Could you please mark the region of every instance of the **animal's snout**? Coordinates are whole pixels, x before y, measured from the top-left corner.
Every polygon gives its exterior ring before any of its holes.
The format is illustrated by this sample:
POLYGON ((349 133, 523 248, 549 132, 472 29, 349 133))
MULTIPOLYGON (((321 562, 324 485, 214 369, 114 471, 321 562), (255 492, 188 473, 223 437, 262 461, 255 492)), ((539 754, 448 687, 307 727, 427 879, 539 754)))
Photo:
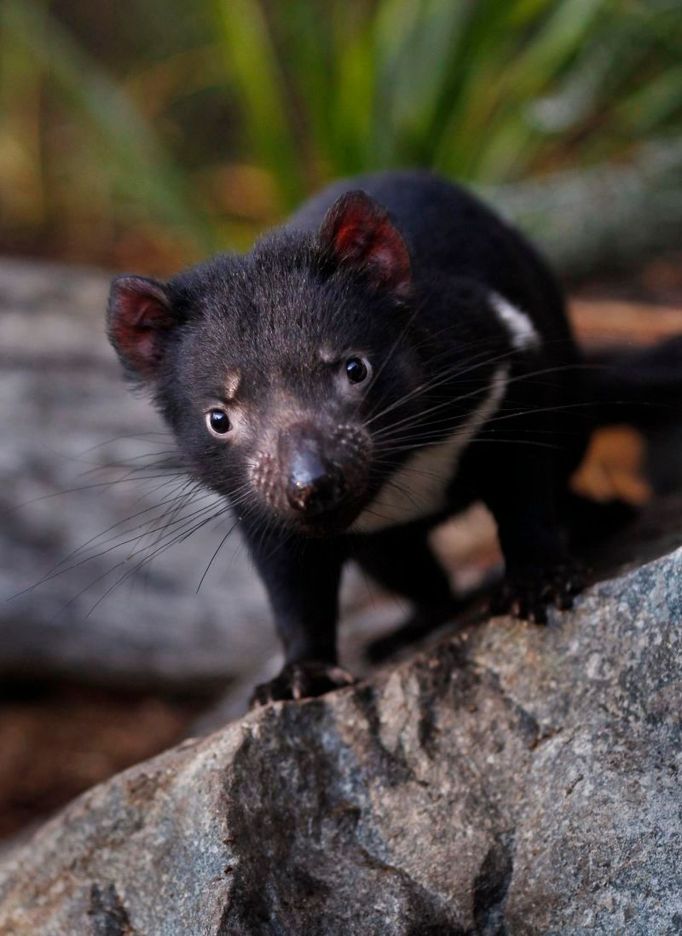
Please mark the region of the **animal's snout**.
POLYGON ((339 469, 325 464, 313 456, 306 454, 296 459, 287 483, 287 497, 291 506, 295 509, 311 515, 317 515, 337 507, 344 497, 347 488, 344 476, 339 469))
POLYGON ((308 516, 318 516, 335 509, 343 502, 348 490, 347 482, 342 468, 324 454, 323 439, 315 432, 301 428, 289 427, 280 438, 280 458, 284 469, 286 494, 289 505, 295 510, 308 516))

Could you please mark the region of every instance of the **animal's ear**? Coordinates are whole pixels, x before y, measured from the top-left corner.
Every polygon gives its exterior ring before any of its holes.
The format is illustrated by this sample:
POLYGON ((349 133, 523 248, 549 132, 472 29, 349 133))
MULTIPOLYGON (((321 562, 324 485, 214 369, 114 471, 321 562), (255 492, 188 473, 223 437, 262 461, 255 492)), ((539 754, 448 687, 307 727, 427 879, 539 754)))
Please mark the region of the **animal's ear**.
POLYGON ((108 304, 108 336, 126 369, 139 379, 148 380, 155 378, 163 353, 166 341, 171 331, 179 322, 165 287, 157 281, 143 276, 123 275, 115 278, 111 285, 108 304))
POLYGON ((406 244, 385 209, 363 191, 350 191, 341 196, 326 213, 320 232, 320 242, 324 249, 338 262, 363 271, 375 287, 389 291, 402 298, 408 294, 411 282, 410 258, 406 244))

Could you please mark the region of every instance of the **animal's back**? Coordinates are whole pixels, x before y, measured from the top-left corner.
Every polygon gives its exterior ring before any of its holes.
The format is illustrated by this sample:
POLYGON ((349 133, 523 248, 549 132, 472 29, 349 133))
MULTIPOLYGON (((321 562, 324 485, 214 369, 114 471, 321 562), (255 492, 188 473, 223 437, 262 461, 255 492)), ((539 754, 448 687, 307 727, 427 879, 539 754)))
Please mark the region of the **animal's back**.
POLYGON ((362 189, 388 210, 408 245, 416 279, 427 279, 435 271, 474 280, 495 291, 530 315, 541 333, 562 345, 561 358, 574 354, 573 340, 565 315, 562 293, 546 264, 523 236, 468 191, 428 171, 406 170, 369 174, 335 182, 307 201, 287 222, 288 227, 312 231, 317 230, 326 212, 339 196, 349 190, 362 189))

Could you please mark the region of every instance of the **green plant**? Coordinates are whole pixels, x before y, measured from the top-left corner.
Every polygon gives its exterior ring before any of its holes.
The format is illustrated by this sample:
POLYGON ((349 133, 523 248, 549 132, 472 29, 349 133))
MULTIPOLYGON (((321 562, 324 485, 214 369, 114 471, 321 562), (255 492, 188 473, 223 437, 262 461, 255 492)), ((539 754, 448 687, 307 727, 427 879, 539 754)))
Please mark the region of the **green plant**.
MULTIPOLYGON (((636 143, 649 137, 678 134, 682 112, 682 20, 675 0, 319 0, 197 0, 190 12, 177 0, 131 0, 126 15, 149 29, 150 41, 133 50, 125 76, 115 75, 40 0, 2 0, 3 118, 0 124, 0 163, 6 187, 16 192, 16 172, 33 181, 38 205, 53 205, 52 218, 76 218, 93 207, 121 227, 150 223, 176 237, 190 254, 249 240, 259 227, 278 218, 315 186, 334 176, 399 165, 425 165, 474 184, 507 183, 551 170, 627 158, 636 143), (41 128, 47 99, 47 121, 57 113, 75 146, 61 148, 41 128)), ((27 224, 41 223, 35 204, 27 224)))

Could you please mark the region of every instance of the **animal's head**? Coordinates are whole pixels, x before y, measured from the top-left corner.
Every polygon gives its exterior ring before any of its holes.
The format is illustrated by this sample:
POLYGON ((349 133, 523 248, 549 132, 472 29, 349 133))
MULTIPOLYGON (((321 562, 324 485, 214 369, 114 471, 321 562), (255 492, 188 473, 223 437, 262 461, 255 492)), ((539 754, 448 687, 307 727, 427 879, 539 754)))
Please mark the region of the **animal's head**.
POLYGON ((362 192, 350 192, 334 203, 315 236, 283 230, 270 235, 245 256, 223 256, 179 275, 166 284, 138 276, 119 276, 112 284, 109 306, 109 336, 130 376, 149 388, 174 432, 193 473, 214 490, 229 496, 239 511, 253 511, 265 520, 277 519, 302 532, 315 535, 335 532, 348 527, 374 496, 387 476, 404 457, 398 445, 385 452, 378 440, 399 420, 414 420, 425 403, 415 389, 428 378, 421 355, 409 253, 404 240, 384 209, 362 192))

